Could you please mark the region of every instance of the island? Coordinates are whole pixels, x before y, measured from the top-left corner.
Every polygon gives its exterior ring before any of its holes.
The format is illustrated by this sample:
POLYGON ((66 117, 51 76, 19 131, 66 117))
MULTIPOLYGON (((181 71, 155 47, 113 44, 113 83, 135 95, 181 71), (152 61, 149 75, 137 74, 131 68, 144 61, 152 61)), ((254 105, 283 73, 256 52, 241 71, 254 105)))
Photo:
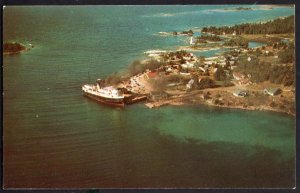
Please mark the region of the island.
POLYGON ((224 10, 230 10, 239 11, 250 10, 254 10, 252 8, 248 7, 237 7, 235 8, 224 8, 224 10))
POLYGON ((191 30, 184 31, 180 31, 166 32, 158 32, 158 35, 165 36, 193 36, 194 33, 193 30, 189 29, 191 30))
MULTIPOLYGON (((112 74, 102 81, 105 86, 113 86, 121 90, 129 96, 135 96, 139 99, 146 99, 145 105, 150 108, 154 108, 166 105, 180 105, 203 104, 217 107, 236 108, 251 110, 266 110, 286 113, 295 116, 295 57, 294 34, 294 16, 290 16, 285 18, 280 18, 263 23, 254 23, 242 24, 229 27, 227 26, 215 27, 213 26, 201 28, 203 33, 187 46, 180 48, 188 48, 171 51, 161 50, 154 50, 145 52, 147 58, 140 61, 136 61, 131 64, 126 72, 112 74), (211 44, 209 47, 219 48, 224 47, 230 48, 230 50, 218 55, 211 57, 197 56, 187 50, 193 50, 205 48, 207 44, 211 44), (253 48, 249 48, 249 42, 254 40, 264 42, 265 45, 253 48), (280 27, 284 24, 285 28, 280 27)), ((134 97, 130 103, 135 101, 134 97)))
POLYGON ((21 53, 23 51, 29 50, 34 47, 33 46, 32 44, 26 45, 20 43, 14 42, 7 42, 3 44, 3 55, 12 55, 21 53))

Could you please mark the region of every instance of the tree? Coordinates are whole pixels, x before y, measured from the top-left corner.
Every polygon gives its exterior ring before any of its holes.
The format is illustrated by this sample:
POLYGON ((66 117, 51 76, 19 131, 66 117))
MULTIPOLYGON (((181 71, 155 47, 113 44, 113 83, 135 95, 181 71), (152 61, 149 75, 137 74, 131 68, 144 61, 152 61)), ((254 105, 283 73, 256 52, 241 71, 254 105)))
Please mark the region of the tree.
POLYGON ((215 86, 215 82, 211 79, 209 78, 205 78, 203 79, 197 84, 197 88, 200 89, 210 88, 215 86))
POLYGON ((295 57, 294 53, 294 49, 290 49, 290 48, 286 50, 282 50, 279 54, 280 61, 283 63, 289 63, 293 62, 295 57))
POLYGON ((214 76, 215 80, 220 81, 225 81, 227 77, 225 72, 223 68, 219 66, 218 65, 217 70, 214 74, 214 76))

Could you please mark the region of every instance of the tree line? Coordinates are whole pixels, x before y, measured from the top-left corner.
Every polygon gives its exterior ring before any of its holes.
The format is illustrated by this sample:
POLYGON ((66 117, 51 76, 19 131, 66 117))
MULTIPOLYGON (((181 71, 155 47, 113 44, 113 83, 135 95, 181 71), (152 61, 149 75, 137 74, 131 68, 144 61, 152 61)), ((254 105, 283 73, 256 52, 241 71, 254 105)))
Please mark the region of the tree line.
POLYGON ((207 41, 213 41, 215 42, 223 40, 218 36, 216 35, 206 35, 202 34, 202 35, 195 38, 196 39, 196 43, 207 43, 207 41))
POLYGON ((294 33, 294 28, 295 30, 294 23, 295 17, 296 16, 292 15, 284 18, 278 18, 274 20, 263 23, 262 22, 258 23, 249 23, 239 24, 229 27, 231 26, 223 26, 219 27, 211 26, 202 28, 202 32, 207 33, 212 33, 218 35, 220 35, 224 33, 227 34, 233 34, 234 32, 238 35, 239 34, 275 34, 290 33, 294 33))
POLYGON ((243 48, 248 48, 248 45, 249 41, 247 39, 240 37, 232 39, 229 39, 231 40, 225 42, 223 45, 226 46, 239 46, 243 48))

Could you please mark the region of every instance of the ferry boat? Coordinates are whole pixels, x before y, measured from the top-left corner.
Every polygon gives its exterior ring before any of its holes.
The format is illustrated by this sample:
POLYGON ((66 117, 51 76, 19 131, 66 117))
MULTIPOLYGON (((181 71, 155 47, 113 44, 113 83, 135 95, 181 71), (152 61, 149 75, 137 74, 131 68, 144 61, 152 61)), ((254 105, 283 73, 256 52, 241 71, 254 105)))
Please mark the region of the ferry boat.
POLYGON ((84 95, 90 98, 98 101, 105 104, 115 106, 124 107, 125 105, 124 96, 121 92, 121 91, 116 88, 115 88, 112 86, 105 87, 101 87, 99 82, 97 80, 97 84, 96 85, 92 85, 88 84, 82 86, 82 90, 84 95))

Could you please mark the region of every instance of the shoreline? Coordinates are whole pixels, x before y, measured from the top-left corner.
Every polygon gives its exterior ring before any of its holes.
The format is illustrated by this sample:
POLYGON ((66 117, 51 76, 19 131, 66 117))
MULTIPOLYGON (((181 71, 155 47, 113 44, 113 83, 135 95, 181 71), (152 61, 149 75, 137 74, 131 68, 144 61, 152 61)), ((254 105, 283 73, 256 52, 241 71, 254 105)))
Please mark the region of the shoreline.
POLYGON ((281 113, 287 114, 287 115, 295 117, 297 113, 293 113, 289 111, 288 112, 283 110, 271 108, 266 106, 260 106, 256 107, 250 106, 244 107, 246 106, 230 106, 225 104, 223 105, 214 104, 206 102, 196 101, 190 102, 186 102, 180 101, 183 99, 178 99, 178 101, 175 100, 177 99, 173 99, 161 101, 151 102, 146 102, 145 105, 146 107, 151 109, 154 108, 158 108, 169 105, 174 106, 194 105, 203 105, 213 107, 224 108, 233 109, 237 109, 251 111, 261 111, 281 113))
POLYGON ((211 88, 200 90, 196 90, 188 92, 183 92, 171 95, 169 98, 151 101, 144 103, 149 108, 157 108, 168 105, 178 106, 185 105, 205 105, 215 107, 235 109, 248 110, 270 111, 275 112, 287 114, 291 116, 296 116, 296 112, 294 108, 281 108, 281 104, 287 106, 293 103, 294 99, 292 95, 295 95, 290 91, 285 88, 282 94, 274 97, 264 96, 260 90, 252 90, 250 95, 245 97, 236 97, 231 92, 237 89, 236 85, 231 87, 211 88), (261 98, 259 97, 263 96, 265 100, 261 103, 256 97, 261 98), (269 106, 273 101, 276 105, 274 106, 269 106))

